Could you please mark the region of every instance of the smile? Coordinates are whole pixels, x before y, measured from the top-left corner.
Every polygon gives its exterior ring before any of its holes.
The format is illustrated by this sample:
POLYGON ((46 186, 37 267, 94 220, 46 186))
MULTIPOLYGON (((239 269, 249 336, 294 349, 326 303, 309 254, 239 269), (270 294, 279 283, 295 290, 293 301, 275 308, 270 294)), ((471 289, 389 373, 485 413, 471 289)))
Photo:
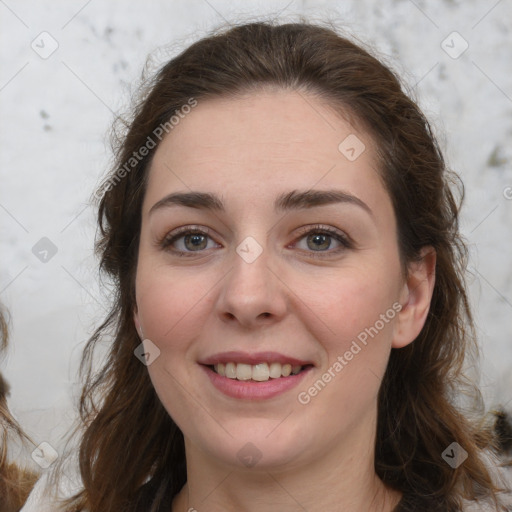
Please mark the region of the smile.
POLYGON ((288 363, 284 364, 277 362, 268 363, 266 362, 253 365, 242 363, 229 362, 225 364, 223 363, 216 364, 211 367, 218 375, 231 379, 235 379, 241 381, 248 381, 250 380, 260 382, 268 381, 270 379, 276 379, 293 375, 297 375, 304 367, 300 365, 293 365, 288 363))
POLYGON ((271 351, 262 351, 255 353, 239 351, 229 351, 208 356, 198 361, 200 367, 205 373, 213 387, 223 394, 233 398, 248 400, 263 400, 272 398, 282 394, 298 385, 315 366, 313 360, 299 359, 288 354, 271 351))

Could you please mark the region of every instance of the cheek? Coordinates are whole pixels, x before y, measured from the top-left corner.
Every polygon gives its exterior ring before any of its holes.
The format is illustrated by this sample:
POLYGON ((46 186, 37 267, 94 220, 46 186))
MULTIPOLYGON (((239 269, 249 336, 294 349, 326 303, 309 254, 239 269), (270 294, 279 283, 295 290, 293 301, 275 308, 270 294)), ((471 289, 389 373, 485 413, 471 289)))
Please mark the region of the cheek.
POLYGON ((396 312, 393 305, 397 299, 397 288, 391 279, 385 283, 376 272, 364 272, 348 272, 341 278, 329 280, 320 290, 313 282, 304 296, 310 298, 306 301, 316 313, 317 323, 323 332, 328 332, 327 336, 323 336, 324 342, 331 357, 333 352, 339 353, 349 349, 352 340, 358 339, 364 343, 365 338, 382 340, 389 339, 396 312))
POLYGON ((142 261, 138 268, 136 284, 136 290, 139 321, 143 328, 145 336, 153 341, 163 350, 175 348, 171 345, 171 340, 188 339, 195 337, 194 326, 200 326, 199 319, 205 315, 204 309, 208 304, 208 294, 215 284, 215 280, 211 282, 198 272, 174 272, 166 266, 152 266, 142 261))
POLYGON ((365 279, 355 276, 334 281, 322 294, 318 294, 314 309, 321 321, 315 322, 319 327, 316 335, 320 336, 320 331, 327 332, 323 326, 328 327, 329 334, 317 339, 321 340, 325 356, 320 372, 313 379, 300 389, 297 399, 300 404, 300 410, 324 418, 327 410, 329 418, 325 418, 325 424, 332 425, 333 430, 347 428, 373 408, 388 361, 391 348, 393 327, 397 314, 396 292, 390 282, 386 284, 377 282, 375 275, 368 273, 365 279))
POLYGON ((181 429, 191 430, 187 419, 191 414, 207 424, 209 417, 203 417, 204 411, 195 405, 202 403, 201 397, 194 389, 190 389, 190 365, 184 364, 189 350, 201 335, 202 327, 210 306, 208 298, 208 294, 218 279, 210 281, 198 273, 175 271, 162 263, 150 265, 148 259, 140 258, 137 272, 136 291, 139 320, 143 328, 145 338, 149 339, 160 349, 160 356, 147 368, 156 393, 166 410, 181 429))
POLYGON ((321 372, 318 376, 323 382, 314 381, 312 388, 302 390, 307 396, 303 395, 301 404, 311 400, 320 408, 326 404, 338 404, 332 417, 342 424, 350 417, 357 418, 364 409, 375 399, 389 359, 393 334, 393 326, 396 320, 398 303, 395 288, 391 279, 384 283, 375 273, 367 272, 364 278, 358 273, 331 282, 331 284, 318 299, 315 311, 322 321, 315 324, 319 326, 316 336, 321 336, 320 331, 329 333, 321 337, 324 356, 321 372))

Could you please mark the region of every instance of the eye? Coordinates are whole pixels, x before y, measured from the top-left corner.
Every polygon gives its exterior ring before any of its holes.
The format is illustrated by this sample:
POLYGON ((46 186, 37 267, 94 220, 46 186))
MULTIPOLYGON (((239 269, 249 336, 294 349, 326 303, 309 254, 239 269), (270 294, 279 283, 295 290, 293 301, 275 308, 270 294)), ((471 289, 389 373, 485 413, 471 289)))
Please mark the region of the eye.
POLYGON ((218 245, 211 239, 209 230, 204 228, 197 228, 188 226, 179 229, 166 235, 159 243, 162 249, 168 250, 179 256, 192 256, 196 253, 200 253, 206 249, 213 248, 207 245, 209 240, 214 243, 213 247, 218 245))
MULTIPOLYGON (((319 225, 307 226, 301 229, 301 237, 293 245, 304 251, 309 252, 308 256, 319 257, 326 257, 339 254, 343 251, 352 247, 352 243, 348 236, 341 232, 332 228, 319 225), (333 250, 332 245, 338 245, 333 250)), ((158 244, 163 249, 171 252, 178 256, 193 256, 202 252, 207 249, 219 247, 219 244, 215 243, 211 237, 211 231, 206 228, 186 226, 166 235, 158 244)))
POLYGON ((312 257, 323 257, 331 255, 338 254, 343 251, 352 247, 352 244, 348 236, 339 231, 329 227, 318 225, 313 226, 307 226, 301 229, 302 235, 295 244, 299 249, 309 252, 312 257), (332 250, 333 243, 338 246, 332 250))

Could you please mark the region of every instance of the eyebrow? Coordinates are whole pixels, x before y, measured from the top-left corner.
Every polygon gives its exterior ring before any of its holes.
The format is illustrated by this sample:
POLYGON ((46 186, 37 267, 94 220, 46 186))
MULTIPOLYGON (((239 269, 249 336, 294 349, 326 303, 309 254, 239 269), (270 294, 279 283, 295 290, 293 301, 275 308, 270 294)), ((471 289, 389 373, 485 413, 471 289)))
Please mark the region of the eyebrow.
MULTIPOLYGON (((274 210, 277 212, 285 212, 295 210, 305 209, 339 203, 346 203, 358 206, 373 217, 373 213, 367 204, 357 197, 345 191, 341 190, 332 189, 330 190, 309 190, 303 191, 295 190, 279 195, 274 202, 274 210)), ((211 193, 197 192, 170 193, 161 199, 151 207, 149 214, 152 214, 154 211, 173 206, 181 206, 218 212, 224 212, 226 211, 223 201, 216 195, 211 193)))

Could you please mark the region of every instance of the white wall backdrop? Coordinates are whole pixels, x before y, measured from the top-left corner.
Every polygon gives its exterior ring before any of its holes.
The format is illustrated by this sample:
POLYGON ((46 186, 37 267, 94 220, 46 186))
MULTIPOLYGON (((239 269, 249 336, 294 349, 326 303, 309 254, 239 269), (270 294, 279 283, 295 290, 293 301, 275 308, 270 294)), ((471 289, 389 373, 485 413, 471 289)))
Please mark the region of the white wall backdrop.
POLYGON ((271 17, 292 21, 300 14, 311 20, 329 19, 377 49, 406 80, 438 131, 449 164, 461 174, 467 188, 461 227, 471 247, 471 292, 482 350, 483 388, 488 405, 502 403, 512 410, 512 0, 392 0, 254 1, 232 0, 119 1, 79 0, 68 1, 0 0, 0 222, 1 230, 0 301, 10 313, 10 349, 0 368, 12 385, 10 407, 36 442, 46 441, 59 449, 62 436, 74 415, 72 405, 78 393, 77 370, 80 353, 88 336, 103 317, 106 297, 99 283, 93 249, 95 229, 94 210, 88 205, 92 191, 109 164, 108 131, 116 113, 127 108, 131 88, 139 77, 148 54, 169 43, 174 53, 220 24, 271 17))

